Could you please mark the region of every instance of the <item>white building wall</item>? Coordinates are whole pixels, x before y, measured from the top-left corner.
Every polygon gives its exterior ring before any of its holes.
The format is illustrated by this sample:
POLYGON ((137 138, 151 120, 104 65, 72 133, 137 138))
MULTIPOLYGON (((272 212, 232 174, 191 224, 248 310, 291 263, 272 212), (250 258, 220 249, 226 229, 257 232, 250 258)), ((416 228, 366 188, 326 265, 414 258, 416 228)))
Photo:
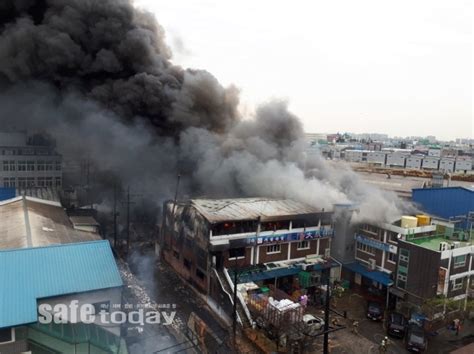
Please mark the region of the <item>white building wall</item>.
POLYGON ((453 172, 454 170, 455 160, 453 159, 448 159, 444 158, 440 160, 439 170, 442 171, 453 172))
POLYGON ((422 168, 427 169, 436 169, 436 171, 439 167, 439 163, 440 159, 435 157, 425 157, 423 160, 422 164, 422 168))
POLYGON ((460 171, 458 172, 464 171, 468 171, 472 170, 472 160, 470 159, 461 159, 457 158, 455 162, 455 171, 460 171))
POLYGON ((421 169, 422 159, 422 157, 418 156, 411 156, 406 159, 406 168, 417 169, 421 169))
POLYGON ((394 153, 389 153, 387 156, 386 165, 391 166, 401 167, 405 167, 406 158, 406 154, 398 152, 392 152, 394 153))
POLYGON ((386 161, 386 158, 387 154, 383 152, 379 151, 371 151, 367 153, 367 162, 376 164, 385 165, 386 161))

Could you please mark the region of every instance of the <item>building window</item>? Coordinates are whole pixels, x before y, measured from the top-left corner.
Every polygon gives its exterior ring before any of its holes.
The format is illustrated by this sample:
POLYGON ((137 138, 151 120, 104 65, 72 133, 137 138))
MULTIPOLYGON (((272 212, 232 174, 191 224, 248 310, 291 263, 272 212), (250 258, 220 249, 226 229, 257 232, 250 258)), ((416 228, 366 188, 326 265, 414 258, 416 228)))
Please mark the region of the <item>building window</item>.
POLYGON ((18 187, 21 188, 26 188, 27 186, 27 182, 26 178, 22 177, 19 177, 18 180, 18 187))
POLYGON ((45 180, 45 186, 48 187, 52 187, 53 185, 53 178, 51 177, 46 177, 45 180))
POLYGON ((16 187, 16 178, 14 177, 7 177, 3 179, 3 183, 4 187, 7 187, 12 188, 16 187))
POLYGON ((400 255, 398 259, 397 276, 397 287, 402 288, 400 289, 405 289, 407 284, 408 267, 409 263, 409 250, 405 249, 400 249, 400 255))
POLYGON ((62 184, 61 177, 56 177, 55 180, 55 186, 57 187, 61 187, 62 184))
POLYGON ((37 170, 40 171, 44 171, 45 169, 45 162, 42 160, 38 160, 37 163, 37 170))
POLYGON ((18 161, 18 171, 26 171, 26 161, 18 161))
POLYGON ((31 177, 27 177, 26 180, 27 187, 31 187, 35 186, 35 178, 31 177))
POLYGON ((462 255, 453 258, 454 264, 454 268, 464 267, 466 263, 466 259, 467 257, 466 255, 462 255))
POLYGON ((387 259, 388 261, 392 263, 396 263, 396 254, 394 253, 388 252, 387 259))
POLYGON ((11 161, 3 161, 3 170, 6 171, 15 171, 15 161, 9 160, 11 161))
POLYGON ((62 168, 61 163, 61 161, 56 161, 55 163, 55 167, 56 171, 61 171, 61 166, 62 168))
POLYGON ((183 260, 184 265, 187 269, 191 269, 192 262, 185 258, 183 260))
POLYGON ((240 247, 242 248, 238 248, 230 249, 229 252, 229 260, 236 259, 241 259, 245 258, 245 247, 240 247))
POLYGON ((453 282, 452 290, 455 291, 455 290, 459 290, 463 288, 463 278, 457 278, 459 279, 455 279, 453 282))
POLYGON ((40 187, 45 187, 45 177, 38 177, 37 180, 37 186, 40 187))
POLYGON ((310 246, 309 241, 300 241, 302 242, 298 242, 297 246, 297 250, 306 250, 310 249, 310 246))
POLYGON ((110 313, 110 301, 104 301, 100 302, 94 303, 92 305, 94 308, 95 312, 94 312, 95 314, 106 313, 110 313))
POLYGON ((275 244, 277 245, 273 245, 267 246, 267 254, 272 254, 281 253, 281 245, 279 244, 275 244))
POLYGON ((35 162, 33 161, 27 161, 27 171, 34 171, 35 169, 35 162))
POLYGON ((360 251, 373 255, 375 255, 375 248, 372 247, 367 245, 360 242, 359 243, 358 241, 356 246, 358 251, 360 251))
POLYGON ((204 280, 205 276, 205 275, 200 269, 196 269, 196 275, 199 279, 204 280))
POLYGON ((6 328, 4 329, 0 329, 0 343, 3 343, 12 342, 15 340, 14 335, 14 329, 12 328, 6 328))
POLYGON ((398 242, 398 234, 394 232, 390 232, 389 230, 388 234, 388 238, 389 242, 396 243, 398 242))
POLYGON ((53 169, 53 165, 52 161, 46 161, 44 165, 45 166, 45 170, 48 171, 52 171, 53 169))

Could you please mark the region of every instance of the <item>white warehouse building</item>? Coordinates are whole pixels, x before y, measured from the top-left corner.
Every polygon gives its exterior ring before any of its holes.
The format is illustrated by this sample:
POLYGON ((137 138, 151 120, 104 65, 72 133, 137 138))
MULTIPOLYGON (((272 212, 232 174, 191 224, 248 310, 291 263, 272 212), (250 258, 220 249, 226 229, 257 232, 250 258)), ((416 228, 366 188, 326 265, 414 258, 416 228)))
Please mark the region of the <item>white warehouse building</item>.
POLYGON ((441 160, 437 157, 425 157, 423 160, 422 164, 422 168, 425 169, 431 169, 438 170, 439 166, 439 161, 441 160))

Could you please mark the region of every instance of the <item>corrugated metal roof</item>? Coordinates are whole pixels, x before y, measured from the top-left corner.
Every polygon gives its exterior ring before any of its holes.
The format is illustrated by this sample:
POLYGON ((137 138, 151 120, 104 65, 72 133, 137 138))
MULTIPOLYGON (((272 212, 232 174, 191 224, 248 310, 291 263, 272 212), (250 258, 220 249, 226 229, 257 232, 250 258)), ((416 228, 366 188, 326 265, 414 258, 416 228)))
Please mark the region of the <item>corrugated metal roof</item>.
POLYGON ((0 251, 0 328, 32 323, 37 321, 37 299, 123 286, 122 281, 108 241, 97 241, 44 247, 28 248, 0 251))
POLYGON ((271 217, 279 217, 306 214, 312 214, 321 212, 321 209, 315 208, 303 203, 288 199, 254 198, 239 198, 237 199, 192 199, 191 203, 209 222, 213 223, 234 220, 253 220, 260 216, 263 219, 271 217))
POLYGON ((18 197, 6 201, 0 202, 0 249, 8 249, 15 248, 44 246, 54 244, 60 244, 100 240, 100 235, 75 229, 64 210, 59 203, 39 199, 30 197, 18 197))

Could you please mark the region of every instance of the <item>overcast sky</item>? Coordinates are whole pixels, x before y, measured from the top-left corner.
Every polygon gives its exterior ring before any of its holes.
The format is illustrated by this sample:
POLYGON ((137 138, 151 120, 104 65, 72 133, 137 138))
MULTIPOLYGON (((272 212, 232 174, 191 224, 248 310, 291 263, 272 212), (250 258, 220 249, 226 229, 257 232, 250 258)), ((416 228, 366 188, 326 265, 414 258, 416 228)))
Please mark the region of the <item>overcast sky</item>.
POLYGON ((257 104, 273 98, 281 98, 289 101, 291 110, 301 118, 307 132, 376 132, 399 136, 420 135, 434 135, 440 138, 474 137, 472 72, 473 8, 471 0, 400 0, 396 1, 366 0, 281 1, 275 0, 136 0, 137 5, 153 12, 167 33, 168 43, 173 50, 175 63, 188 67, 205 69, 211 72, 225 85, 233 83, 242 90, 242 111, 250 113, 257 104))

